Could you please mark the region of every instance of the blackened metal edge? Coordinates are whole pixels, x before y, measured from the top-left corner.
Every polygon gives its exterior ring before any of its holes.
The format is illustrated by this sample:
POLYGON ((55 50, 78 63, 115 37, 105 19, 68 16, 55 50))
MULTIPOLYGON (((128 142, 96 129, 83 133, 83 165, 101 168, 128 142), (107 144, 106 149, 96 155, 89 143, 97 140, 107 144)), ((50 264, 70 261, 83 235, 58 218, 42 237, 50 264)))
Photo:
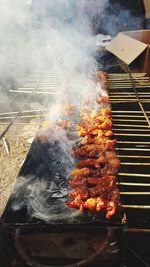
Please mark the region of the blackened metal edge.
MULTIPOLYGON (((98 223, 99 227, 101 225, 109 226, 114 225, 112 226, 121 225, 121 218, 118 218, 118 217, 113 220, 109 221, 107 221, 102 218, 93 218, 89 219, 88 216, 81 215, 83 216, 83 218, 72 221, 67 222, 63 221, 59 222, 55 221, 51 223, 46 223, 43 221, 39 219, 28 220, 28 216, 26 208, 22 208, 22 209, 16 212, 12 212, 11 207, 13 200, 12 196, 10 196, 4 211, 1 219, 2 223, 9 223, 13 225, 27 225, 29 224, 33 226, 42 225, 47 225, 53 227, 53 225, 57 225, 58 224, 59 226, 70 225, 70 224, 75 226, 84 224, 85 225, 91 224, 98 223)), ((36 138, 35 138, 28 152, 25 160, 24 163, 19 172, 18 177, 23 175, 24 176, 28 179, 28 174, 33 174, 37 171, 37 167, 40 161, 41 152, 42 148, 47 149, 48 145, 48 143, 42 143, 36 138), (32 169, 29 167, 32 166, 32 169)), ((44 152, 44 161, 45 159, 45 150, 44 152)))

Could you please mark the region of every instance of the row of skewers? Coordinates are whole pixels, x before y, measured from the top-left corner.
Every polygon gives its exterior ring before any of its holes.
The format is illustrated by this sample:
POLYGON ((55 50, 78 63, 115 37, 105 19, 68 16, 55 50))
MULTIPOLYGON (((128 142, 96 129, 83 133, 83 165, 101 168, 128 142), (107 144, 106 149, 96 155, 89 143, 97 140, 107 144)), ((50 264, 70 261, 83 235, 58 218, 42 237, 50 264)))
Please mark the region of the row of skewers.
POLYGON ((78 147, 73 148, 73 155, 77 160, 75 169, 71 173, 69 181, 70 185, 74 190, 69 194, 70 199, 67 203, 68 206, 72 208, 80 209, 80 211, 86 210, 95 212, 105 211, 107 219, 110 219, 116 212, 117 207, 120 205, 119 191, 116 185, 118 171, 120 166, 120 162, 116 154, 115 150, 116 140, 112 139, 113 133, 111 130, 112 123, 110 114, 111 110, 108 108, 102 108, 97 111, 89 112, 90 111, 81 112, 81 118, 80 122, 77 126, 77 132, 80 137, 82 137, 78 147))
POLYGON ((95 111, 92 105, 90 105, 90 100, 85 102, 79 113, 78 112, 76 106, 71 104, 66 104, 62 112, 64 119, 55 120, 55 125, 51 124, 48 122, 44 122, 41 129, 37 135, 37 137, 42 141, 46 141, 50 133, 45 131, 45 128, 57 131, 61 129, 65 130, 68 138, 72 138, 71 133, 75 133, 74 137, 78 140, 73 147, 72 154, 75 160, 75 167, 71 172, 69 179, 69 183, 71 190, 68 196, 67 207, 78 209, 82 212, 84 211, 93 212, 103 212, 108 220, 115 215, 120 206, 120 201, 119 190, 117 186, 117 177, 120 165, 120 160, 118 159, 115 151, 116 141, 113 137, 111 112, 107 90, 108 89, 107 74, 100 72, 95 76, 93 77, 94 81, 100 83, 103 90, 103 95, 98 95, 95 101, 100 105, 95 111))
POLYGON ((72 189, 72 190, 69 194, 69 200, 67 203, 68 207, 79 209, 80 211, 99 212, 105 213, 106 219, 109 219, 115 215, 117 210, 120 206, 120 200, 119 191, 117 185, 117 176, 120 166, 120 160, 118 159, 115 151, 116 141, 113 137, 112 127, 111 110, 109 106, 109 99, 107 95, 108 84, 107 79, 107 74, 100 72, 94 78, 95 82, 100 82, 105 95, 97 97, 96 102, 101 105, 97 110, 93 110, 88 106, 81 109, 79 123, 77 123, 76 130, 78 135, 81 139, 78 145, 74 147, 72 153, 76 160, 76 166, 72 171, 69 179, 69 183, 72 189))

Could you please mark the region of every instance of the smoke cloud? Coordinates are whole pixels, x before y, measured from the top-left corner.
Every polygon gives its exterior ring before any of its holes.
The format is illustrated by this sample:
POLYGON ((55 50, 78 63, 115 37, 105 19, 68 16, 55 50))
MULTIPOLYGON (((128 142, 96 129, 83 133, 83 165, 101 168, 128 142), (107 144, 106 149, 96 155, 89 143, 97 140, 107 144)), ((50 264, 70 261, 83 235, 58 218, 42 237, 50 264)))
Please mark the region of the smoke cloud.
MULTIPOLYGON (((95 39, 92 34, 91 23, 92 18, 98 9, 100 14, 107 0, 103 1, 96 0, 92 1, 80 0, 82 1, 68 0, 41 0, 1 0, 0 19, 1 28, 0 29, 0 72, 1 79, 0 83, 1 87, 1 104, 3 104, 7 97, 6 90, 8 91, 13 85, 20 84, 24 77, 28 76, 33 70, 38 68, 46 72, 48 70, 59 70, 64 81, 71 79, 75 76, 74 80, 74 84, 79 85, 76 79, 79 74, 84 75, 84 80, 89 80, 86 74, 97 69, 97 63, 94 56, 95 52, 95 39)), ((80 86, 75 89, 75 95, 82 90, 80 86)), ((9 103, 10 99, 7 99, 9 103)))
POLYGON ((117 3, 111 3, 111 1, 109 1, 105 4, 105 8, 104 11, 101 15, 100 20, 99 19, 100 24, 98 23, 97 22, 97 27, 101 27, 103 33, 106 34, 111 34, 109 35, 114 36, 118 33, 124 31, 132 30, 136 30, 141 29, 142 23, 142 17, 136 15, 134 4, 131 3, 130 7, 132 6, 134 7, 133 11, 131 8, 130 10, 126 7, 130 5, 127 3, 122 4, 122 5, 116 2, 117 3))
MULTIPOLYGON (((8 82, 8 78, 18 81, 28 74, 34 69, 39 68, 43 71, 56 70, 60 72, 62 83, 61 89, 55 102, 50 106, 51 110, 49 118, 52 121, 58 119, 61 114, 61 108, 66 101, 70 101, 79 107, 85 97, 95 98, 96 94, 102 92, 101 86, 94 83, 91 79, 91 73, 97 71, 97 63, 95 57, 95 49, 96 51, 95 39, 92 33, 91 24, 91 18, 98 9, 100 14, 106 1, 91 1, 91 11, 87 5, 87 1, 59 0, 1 0, 0 19, 1 26, 0 33, 1 42, 0 49, 0 74, 8 82)), ((64 132, 55 135, 54 140, 59 142, 60 150, 55 153, 57 146, 55 143, 50 153, 51 157, 48 164, 54 165, 55 174, 48 166, 49 174, 45 179, 43 175, 44 165, 37 166, 37 169, 42 168, 35 176, 21 177, 17 179, 17 182, 12 194, 13 198, 12 208, 15 212, 25 206, 27 207, 29 216, 38 218, 48 222, 59 219, 66 218, 71 219, 80 212, 67 210, 66 203, 68 189, 67 180, 74 163, 71 154, 72 143, 69 143, 64 132), (63 150, 62 157, 58 161, 58 154, 60 156, 63 150)))
POLYGON ((0 21, 1 25, 0 34, 0 39, 1 43, 0 50, 0 59, 1 63, 0 68, 0 74, 4 74, 9 76, 18 77, 20 74, 30 70, 34 67, 46 68, 63 68, 64 71, 72 72, 76 69, 84 71, 89 69, 93 69, 96 65, 92 55, 95 44, 92 37, 90 26, 88 22, 88 18, 84 9, 86 1, 56 0, 55 3, 51 0, 31 0, 33 1, 25 0, 1 0, 0 21))

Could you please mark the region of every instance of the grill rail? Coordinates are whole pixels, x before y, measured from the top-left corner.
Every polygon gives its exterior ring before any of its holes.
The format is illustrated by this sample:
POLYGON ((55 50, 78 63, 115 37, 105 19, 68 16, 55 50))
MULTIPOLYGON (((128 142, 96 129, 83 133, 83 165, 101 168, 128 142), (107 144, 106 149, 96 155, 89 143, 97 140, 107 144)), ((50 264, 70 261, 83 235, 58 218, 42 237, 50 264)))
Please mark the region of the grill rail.
POLYGON ((109 74, 109 96, 112 109, 113 130, 117 140, 117 148, 116 148, 118 156, 121 160, 121 166, 118 183, 122 200, 123 206, 126 209, 137 209, 150 211, 149 199, 150 193, 150 144, 149 140, 150 136, 150 107, 148 103, 150 103, 150 78, 145 76, 145 74, 132 74, 124 73, 119 74, 109 74))
MULTIPOLYGON (((120 189, 123 206, 126 210, 145 210, 150 211, 149 199, 150 191, 150 139, 149 141, 150 133, 149 123, 150 117, 150 78, 140 73, 132 74, 132 82, 130 75, 127 73, 114 73, 109 75, 108 79, 109 83, 109 96, 112 109, 113 130, 117 140, 117 147, 116 149, 118 156, 121 160, 121 167, 119 175, 118 185, 120 189), (142 103, 143 110, 140 108, 142 103), (133 83, 134 81, 134 89, 133 87, 133 83)), ((26 124, 26 119, 46 117, 49 112, 49 108, 46 105, 45 108, 33 109, 28 108, 23 110, 14 123, 7 135, 16 138, 16 134, 13 135, 13 127, 18 127, 21 129, 26 124)), ((18 112, 7 112, 3 113, 0 113, 0 130, 6 127, 8 121, 14 118, 18 112)), ((37 71, 36 73, 24 81, 23 86, 25 89, 27 84, 34 85, 29 91, 34 93, 37 85, 35 81, 39 80, 39 75, 43 74, 37 71)), ((52 83, 50 84, 50 88, 54 88, 57 83, 58 86, 58 73, 54 75, 51 73, 48 78, 44 76, 46 87, 52 76, 53 76, 52 83), (55 77, 56 81, 54 84, 54 78, 55 77)), ((33 127, 36 133, 37 125, 40 123, 33 123, 33 127)), ((18 88, 18 96, 21 95, 18 88)), ((20 131, 20 138, 21 136, 21 130, 20 131)))

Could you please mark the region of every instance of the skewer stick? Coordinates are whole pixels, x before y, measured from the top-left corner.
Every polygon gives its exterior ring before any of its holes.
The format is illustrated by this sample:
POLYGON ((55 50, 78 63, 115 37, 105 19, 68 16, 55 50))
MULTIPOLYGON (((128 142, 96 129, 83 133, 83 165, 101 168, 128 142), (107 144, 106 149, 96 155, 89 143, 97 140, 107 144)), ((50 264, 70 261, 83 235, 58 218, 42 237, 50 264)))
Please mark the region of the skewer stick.
MULTIPOLYGON (((39 112, 51 111, 49 110, 51 109, 36 109, 34 110, 25 110, 21 112, 22 114, 25 113, 39 112)), ((18 113, 18 111, 13 111, 15 112, 8 112, 0 113, 0 116, 9 115, 13 114, 14 115, 18 113)))
POLYGON ((28 91, 22 90, 23 91, 19 90, 9 90, 9 92, 18 93, 31 94, 35 95, 33 94, 37 95, 35 94, 45 94, 52 95, 56 95, 59 93, 57 92, 50 92, 46 91, 48 92, 40 91, 36 91, 33 93, 32 91, 28 91))
MULTIPOLYGON (((116 90, 119 91, 117 90, 123 91, 121 90, 126 90, 126 88, 129 92, 133 92, 133 90, 131 86, 129 85, 127 85, 119 84, 114 86, 110 85, 109 89, 113 91, 112 92, 116 90)), ((149 89, 150 85, 139 85, 141 86, 136 86, 136 89, 141 90, 145 89, 145 90, 149 89)))
POLYGON ((119 173, 120 176, 125 176, 138 177, 150 177, 150 174, 143 174, 139 173, 141 174, 133 173, 119 173))
MULTIPOLYGON (((108 79, 111 78, 109 79, 114 78, 118 77, 118 78, 122 79, 122 77, 126 78, 127 80, 129 78, 127 73, 109 73, 108 75, 108 79)), ((137 78, 144 77, 142 78, 146 77, 146 73, 133 73, 133 78, 137 78)))
MULTIPOLYGON (((131 84, 131 80, 130 80, 129 76, 123 77, 119 76, 121 77, 112 77, 108 78, 109 83, 113 84, 120 83, 127 84, 131 84)), ((149 77, 133 77, 134 82, 137 84, 142 84, 140 83, 149 84, 150 82, 149 77)))
POLYGON ((131 96, 132 97, 128 97, 124 96, 123 97, 119 96, 115 97, 117 96, 110 96, 109 99, 112 104, 114 101, 119 101, 123 102, 126 101, 131 102, 132 101, 136 102, 136 98, 131 96))
POLYGON ((116 148, 116 150, 120 150, 129 151, 150 151, 150 149, 140 148, 116 148))
POLYGON ((116 100, 121 99, 126 100, 126 98, 130 100, 131 98, 135 98, 136 99, 135 95, 118 95, 120 94, 116 95, 111 95, 113 94, 109 95, 109 99, 112 100, 116 100))
MULTIPOLYGON (((137 132, 147 132, 148 133, 149 132, 149 128, 141 129, 133 129, 135 128, 131 129, 127 129, 121 128, 119 129, 115 128, 112 130, 117 131, 127 131, 127 132, 131 131, 132 133, 132 131, 137 132)), ((150 136, 150 132, 149 135, 147 136, 150 136)), ((141 134, 140 136, 138 135, 136 135, 139 136, 140 138, 141 134)), ((115 134, 116 134, 116 133, 115 132, 115 134)))
MULTIPOLYGON (((118 126, 116 127, 120 126, 125 127, 129 127, 142 128, 146 128, 147 130, 147 125, 143 125, 135 124, 134 125, 130 124, 118 124, 114 123, 113 126, 118 126)), ((135 129, 134 128, 134 130, 135 130, 135 129)))
MULTIPOLYGON (((40 121, 39 123, 35 123, 21 122, 15 122, 13 126, 15 127, 16 125, 19 126, 27 125, 31 126, 35 126, 40 124, 40 121)), ((6 123, 0 122, 0 126, 6 125, 9 123, 6 123)))
POLYGON ((115 184, 120 185, 129 186, 133 186, 146 187, 150 187, 150 182, 149 184, 145 183, 134 183, 122 182, 118 182, 115 184))
POLYGON ((131 103, 138 103, 138 101, 136 100, 129 100, 131 101, 125 100, 113 100, 112 99, 111 104, 118 104, 122 103, 126 104, 131 103))
POLYGON ((137 144, 150 145, 150 142, 143 142, 137 141, 139 142, 135 141, 117 141, 118 144, 137 144))
POLYGON ((139 158, 146 159, 150 159, 150 156, 145 156, 137 155, 139 156, 135 155, 137 156, 133 155, 119 155, 119 158, 139 158))
MULTIPOLYGON (((132 113, 137 114, 138 113, 142 113, 142 111, 138 110, 137 111, 129 110, 113 110, 110 112, 115 113, 120 113, 118 114, 123 113, 127 113, 131 114, 132 113)), ((145 111, 148 113, 150 113, 150 111, 145 111)))
MULTIPOLYGON (((138 118, 142 118, 145 116, 141 115, 143 116, 137 115, 136 116, 134 115, 116 115, 114 114, 112 118, 112 120, 116 120, 116 119, 113 118, 119 118, 121 117, 123 121, 125 117, 126 119, 127 117, 128 116, 128 118, 137 118, 136 122, 137 121, 139 121, 138 118)), ((144 122, 145 122, 145 120, 141 120, 144 122)), ((118 119, 117 120, 118 121, 118 119)))
MULTIPOLYGON (((130 83, 132 82, 128 79, 130 78, 124 77, 120 78, 122 77, 110 77, 112 78, 108 78, 108 81, 111 83, 118 83, 116 82, 127 83, 125 82, 130 83)), ((138 77, 134 78, 133 76, 133 78, 135 82, 140 84, 140 83, 144 82, 142 83, 149 83, 149 77, 138 77)))
POLYGON ((150 137, 150 134, 140 134, 141 135, 139 136, 139 134, 125 134, 123 133, 124 134, 120 133, 115 133, 115 136, 127 136, 125 137, 132 136, 143 137, 150 137))
MULTIPOLYGON (((123 99, 125 100, 119 99, 121 100, 117 99, 119 100, 111 100, 112 105, 114 103, 138 103, 138 101, 136 100, 129 100, 123 99)), ((142 98, 141 103, 150 103, 150 100, 145 99, 147 100, 143 99, 142 98)))
POLYGON ((123 92, 112 92, 114 93, 109 93, 109 98, 113 98, 116 97, 123 98, 121 97, 125 98, 129 98, 135 96, 135 95, 128 92, 123 94, 121 93, 123 92))
POLYGON ((150 162, 148 163, 147 161, 147 163, 133 162, 121 162, 121 165, 129 165, 134 166, 132 165, 146 166, 150 166, 150 162))
MULTIPOLYGON (((128 88, 132 89, 132 84, 130 83, 117 82, 111 83, 110 81, 109 85, 111 89, 113 89, 121 87, 128 88)), ((140 88, 138 89, 142 88, 146 88, 150 86, 150 83, 148 82, 144 82, 136 83, 135 81, 135 84, 136 88, 140 88)))
MULTIPOLYGON (((17 116, 17 119, 26 118, 40 117, 42 117, 47 115, 49 114, 35 114, 31 115, 27 115, 21 116, 17 116)), ((12 119, 14 117, 10 116, 12 117, 0 117, 0 120, 12 119)))
POLYGON ((123 99, 119 100, 113 100, 111 101, 112 105, 114 103, 138 103, 138 101, 136 100, 128 100, 130 101, 126 100, 121 100, 123 99))
POLYGON ((127 119, 122 118, 124 119, 116 119, 112 118, 112 121, 117 122, 123 121, 124 122, 144 122, 145 124, 145 120, 138 120, 140 119, 135 120, 129 119, 131 120, 127 119))
MULTIPOLYGON (((116 100, 120 99, 124 100, 129 99, 130 100, 131 99, 132 100, 137 97, 134 96, 129 94, 127 95, 119 95, 120 93, 117 95, 112 95, 114 94, 109 95, 109 99, 112 100, 116 100)), ((144 101, 149 100, 150 95, 139 95, 139 96, 143 102, 144 101)))
MULTIPOLYGON (((120 95, 123 96, 121 95, 126 95, 130 96, 131 95, 135 95, 135 93, 133 92, 121 92, 123 91, 119 92, 120 95)), ((150 92, 139 92, 138 94, 140 95, 138 96, 143 95, 150 95, 150 92)), ((118 95, 118 92, 110 92, 109 96, 110 94, 110 96, 114 95, 118 95)))
POLYGON ((123 208, 127 208, 140 209, 150 209, 150 206, 148 205, 122 205, 123 208))
POLYGON ((150 195, 150 192, 120 192, 120 195, 150 195))
MULTIPOLYGON (((110 73, 107 75, 112 76, 127 76, 127 73, 125 72, 122 73, 122 72, 118 73, 110 73)), ((134 71, 133 76, 146 76, 146 73, 142 72, 144 73, 139 72, 135 72, 134 71)))
MULTIPOLYGON (((109 83, 111 88, 120 87, 118 86, 131 87, 132 86, 131 82, 111 82, 109 83)), ((148 82, 142 82, 138 83, 140 82, 137 83, 135 80, 135 86, 139 88, 144 87, 146 87, 150 85, 150 83, 148 82)))
MULTIPOLYGON (((2 139, 9 130, 10 128, 18 117, 22 114, 22 110, 20 109, 16 114, 11 120, 8 124, 4 130, 0 135, 0 141, 2 139)), ((28 96, 23 104, 23 106, 21 108, 24 108, 25 106, 29 101, 31 97, 35 90, 34 91, 33 89, 32 94, 28 95, 28 96)), ((40 82, 39 80, 38 82, 40 82)))

